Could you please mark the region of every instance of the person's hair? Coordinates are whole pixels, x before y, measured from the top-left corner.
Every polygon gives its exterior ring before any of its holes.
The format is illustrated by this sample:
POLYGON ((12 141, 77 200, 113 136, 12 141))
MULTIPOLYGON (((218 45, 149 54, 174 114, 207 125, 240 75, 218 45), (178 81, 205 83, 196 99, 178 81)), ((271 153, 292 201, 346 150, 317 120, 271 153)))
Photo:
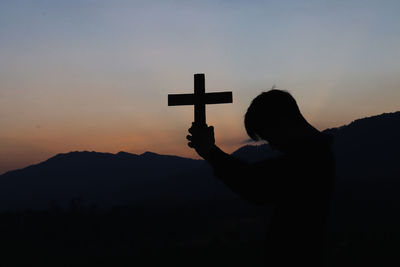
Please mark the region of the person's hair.
POLYGON ((244 122, 247 133, 249 137, 256 141, 260 139, 259 134, 265 127, 273 128, 279 125, 293 123, 304 119, 293 96, 287 91, 275 89, 272 89, 266 92, 263 92, 254 99, 248 108, 245 117, 244 122))

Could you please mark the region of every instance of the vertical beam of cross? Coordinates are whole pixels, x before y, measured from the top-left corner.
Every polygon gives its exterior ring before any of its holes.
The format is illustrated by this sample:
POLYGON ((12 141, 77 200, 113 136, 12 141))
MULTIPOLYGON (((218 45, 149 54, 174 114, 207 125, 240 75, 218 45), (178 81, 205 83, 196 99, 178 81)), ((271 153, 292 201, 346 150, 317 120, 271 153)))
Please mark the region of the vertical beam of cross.
POLYGON ((205 126, 206 124, 206 120, 205 101, 205 75, 203 74, 194 74, 194 122, 199 126, 205 126))
POLYGON ((194 105, 194 123, 199 127, 206 127, 206 104, 232 103, 232 92, 205 93, 205 78, 204 74, 194 74, 194 94, 173 94, 168 95, 168 106, 189 105, 194 105))

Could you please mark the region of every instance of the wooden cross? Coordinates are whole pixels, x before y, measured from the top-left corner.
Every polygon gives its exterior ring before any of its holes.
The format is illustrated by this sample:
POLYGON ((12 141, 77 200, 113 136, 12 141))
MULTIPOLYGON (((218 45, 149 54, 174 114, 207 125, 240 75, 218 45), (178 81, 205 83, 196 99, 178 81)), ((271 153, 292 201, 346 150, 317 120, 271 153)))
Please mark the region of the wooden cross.
POLYGON ((194 122, 197 126, 202 127, 206 127, 206 117, 205 104, 233 103, 232 96, 232 92, 223 92, 209 93, 205 93, 205 78, 204 74, 194 74, 194 94, 168 94, 168 106, 189 105, 194 105, 194 122))

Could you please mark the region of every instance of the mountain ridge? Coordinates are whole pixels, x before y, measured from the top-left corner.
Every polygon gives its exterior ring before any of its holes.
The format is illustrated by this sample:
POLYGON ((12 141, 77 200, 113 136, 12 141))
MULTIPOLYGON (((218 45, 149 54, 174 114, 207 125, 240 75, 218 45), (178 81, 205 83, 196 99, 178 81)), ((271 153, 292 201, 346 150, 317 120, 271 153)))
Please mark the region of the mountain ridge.
MULTIPOLYGON (((79 154, 104 155, 123 157, 128 157, 132 158, 143 157, 149 158, 154 157, 173 157, 177 158, 195 160, 200 160, 198 159, 189 158, 176 155, 164 154, 160 154, 155 152, 147 151, 140 154, 137 154, 124 151, 120 151, 116 153, 104 152, 90 151, 85 150, 81 151, 74 151, 63 153, 59 153, 42 162, 17 169, 8 171, 0 175, 0 180, 2 176, 7 174, 11 172, 23 170, 31 167, 36 166, 53 159, 56 158, 75 155, 79 154)), ((382 121, 397 119, 400 123, 400 111, 396 111, 394 112, 387 112, 377 115, 356 119, 347 124, 337 127, 328 128, 322 131, 323 132, 329 134, 334 134, 338 131, 351 128, 357 126, 361 125, 372 120, 378 119, 382 121)), ((247 144, 238 148, 238 149, 231 153, 231 155, 241 157, 242 154, 246 153, 261 154, 257 152, 254 152, 254 148, 257 150, 264 150, 259 152, 265 153, 265 148, 267 148, 267 150, 271 150, 267 144, 257 145, 247 144)), ((267 154, 279 155, 279 152, 275 151, 268 151, 267 154)), ((252 155, 251 158, 255 157, 255 155, 252 155)), ((260 155, 261 159, 263 157, 260 155)))
MULTIPOLYGON (((164 198, 173 203, 196 201, 211 201, 213 193, 224 199, 238 199, 221 182, 213 177, 211 168, 202 160, 192 159, 171 155, 163 155, 148 151, 138 155, 122 151, 114 154, 105 152, 85 151, 73 151, 68 153, 60 153, 40 163, 0 175, 0 209, 32 207, 46 207, 50 201, 55 200, 65 204, 70 198, 83 197, 88 201, 110 205, 117 205, 150 201, 155 202, 164 198)), ((356 120, 344 126, 323 130, 334 137, 333 149, 337 159, 338 190, 344 194, 352 194, 362 199, 367 198, 373 184, 380 193, 400 187, 400 172, 397 166, 399 158, 400 144, 398 137, 400 133, 400 111, 356 120), (359 185, 360 180, 366 186, 363 190, 359 185), (385 182, 392 185, 392 189, 386 187, 385 182)), ((251 162, 265 159, 279 155, 277 151, 271 149, 268 144, 255 146, 247 144, 233 152, 232 156, 251 162)))

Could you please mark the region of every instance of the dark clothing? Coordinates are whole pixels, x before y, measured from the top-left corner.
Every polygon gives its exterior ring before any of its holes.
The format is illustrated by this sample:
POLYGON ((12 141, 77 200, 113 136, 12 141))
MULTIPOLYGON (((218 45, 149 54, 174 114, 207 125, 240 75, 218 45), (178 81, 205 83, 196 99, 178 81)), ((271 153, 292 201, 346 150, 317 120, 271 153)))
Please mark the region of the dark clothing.
POLYGON ((232 157, 216 148, 211 155, 210 162, 214 169, 214 174, 241 197, 253 202, 261 204, 268 203, 273 205, 274 211, 272 219, 267 231, 265 261, 267 266, 322 266, 324 261, 326 223, 334 178, 334 160, 331 150, 332 137, 320 133, 312 137, 291 144, 290 151, 281 156, 253 164, 249 164, 232 157))

